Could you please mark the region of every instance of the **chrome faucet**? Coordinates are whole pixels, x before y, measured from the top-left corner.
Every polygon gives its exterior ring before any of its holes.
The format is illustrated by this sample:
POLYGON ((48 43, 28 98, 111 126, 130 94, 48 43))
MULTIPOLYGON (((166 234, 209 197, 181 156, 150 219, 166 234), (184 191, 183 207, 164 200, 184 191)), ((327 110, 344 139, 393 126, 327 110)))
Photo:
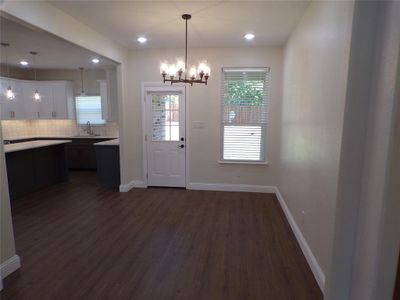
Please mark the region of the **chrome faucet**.
POLYGON ((86 126, 87 127, 83 130, 90 136, 94 136, 95 135, 94 131, 91 126, 90 121, 87 121, 86 126))

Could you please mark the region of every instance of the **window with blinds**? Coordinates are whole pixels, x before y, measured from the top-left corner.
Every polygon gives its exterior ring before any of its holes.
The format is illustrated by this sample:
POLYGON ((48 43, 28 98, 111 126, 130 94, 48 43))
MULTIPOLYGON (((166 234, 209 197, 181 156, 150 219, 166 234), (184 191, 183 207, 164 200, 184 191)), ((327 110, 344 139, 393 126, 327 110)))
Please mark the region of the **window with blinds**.
POLYGON ((75 98, 76 110, 76 116, 78 125, 85 125, 88 121, 94 125, 100 125, 105 124, 105 120, 102 119, 101 96, 78 96, 75 98))
POLYGON ((238 161, 261 162, 265 162, 265 150, 267 119, 267 107, 269 95, 269 68, 223 68, 222 93, 222 144, 221 157, 223 161, 238 161))

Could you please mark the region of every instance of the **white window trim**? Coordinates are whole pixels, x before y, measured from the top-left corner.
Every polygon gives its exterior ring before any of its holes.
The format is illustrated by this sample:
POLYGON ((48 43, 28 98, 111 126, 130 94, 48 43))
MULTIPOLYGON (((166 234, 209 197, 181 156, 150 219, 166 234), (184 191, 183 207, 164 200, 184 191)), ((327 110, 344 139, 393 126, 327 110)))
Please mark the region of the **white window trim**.
MULTIPOLYGON (((218 164, 223 165, 256 165, 265 166, 269 165, 267 157, 267 145, 266 143, 268 127, 269 123, 267 118, 265 125, 265 132, 263 136, 264 144, 264 159, 255 161, 253 160, 235 160, 223 159, 224 135, 224 124, 222 121, 222 115, 224 104, 222 100, 222 95, 220 95, 221 106, 221 110, 220 117, 221 115, 220 130, 220 152, 219 157, 218 164)), ((258 70, 265 70, 270 73, 270 67, 222 67, 221 70, 222 74, 221 79, 223 85, 223 74, 224 70, 247 70, 251 69, 258 70)), ((267 103, 268 108, 270 103, 267 103)), ((267 111, 267 115, 270 113, 267 111)), ((222 94, 222 89, 221 92, 222 94)))
MULTIPOLYGON (((78 127, 86 127, 87 125, 78 122, 78 118, 77 116, 78 114, 76 104, 76 98, 79 97, 83 96, 92 97, 94 96, 102 98, 100 97, 102 96, 98 94, 94 94, 90 93, 91 94, 83 94, 85 95, 78 94, 74 96, 74 106, 75 110, 76 118, 75 120, 78 127)), ((107 120, 104 120, 104 123, 100 124, 90 124, 91 127, 105 127, 107 124, 107 120)))
POLYGON ((265 166, 269 165, 268 161, 257 161, 233 160, 218 160, 218 163, 224 165, 258 165, 265 166))

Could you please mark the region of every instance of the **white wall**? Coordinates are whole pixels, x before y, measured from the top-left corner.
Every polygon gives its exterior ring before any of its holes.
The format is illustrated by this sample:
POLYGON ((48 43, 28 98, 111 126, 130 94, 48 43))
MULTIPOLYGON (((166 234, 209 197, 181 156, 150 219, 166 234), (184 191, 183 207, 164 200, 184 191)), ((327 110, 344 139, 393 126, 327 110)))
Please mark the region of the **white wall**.
POLYGON ((324 274, 330 274, 334 227, 339 163, 349 55, 353 6, 353 2, 325 1, 317 1, 311 3, 286 45, 284 57, 284 69, 282 115, 282 136, 278 188, 324 274))
MULTIPOLYGON (((281 98, 282 48, 215 48, 211 49, 189 49, 189 60, 194 57, 196 65, 198 60, 206 60, 210 63, 212 70, 208 86, 200 85, 188 86, 187 117, 188 126, 189 166, 190 170, 189 181, 199 183, 215 183, 265 185, 275 185, 278 164, 279 142, 280 106, 281 98), (267 67, 271 67, 271 95, 269 109, 269 123, 267 133, 267 155, 269 162, 269 166, 256 166, 222 165, 218 164, 220 154, 221 72, 221 67, 267 67), (206 123, 204 128, 192 128, 192 121, 200 121, 206 123)), ((130 93, 133 103, 132 110, 124 112, 128 115, 131 123, 129 135, 135 140, 135 151, 129 158, 129 164, 135 167, 132 174, 127 174, 127 178, 133 178, 137 180, 143 180, 142 158, 142 142, 141 107, 143 103, 141 96, 141 82, 163 82, 159 70, 160 62, 166 60, 173 62, 179 57, 184 57, 183 49, 155 50, 147 50, 140 51, 132 51, 129 66, 130 72, 130 93)))
POLYGON ((400 212, 398 174, 400 168, 398 154, 399 133, 398 129, 399 115, 400 75, 400 1, 378 1, 376 2, 357 2, 355 6, 354 25, 349 77, 345 114, 345 130, 343 135, 337 203, 333 268, 327 299, 332 300, 391 300, 394 283, 400 243, 400 212))
MULTIPOLYGON (((10 205, 9 195, 8 184, 5 162, 4 151, 4 146, 3 148, 1 129, 0 131, 0 142, 1 140, 0 149, 0 189, 0 216, 1 220, 0 229, 0 264, 6 261, 15 255, 15 247, 13 229, 11 214, 10 205)), ((1 282, 1 275, 0 280, 1 282)))

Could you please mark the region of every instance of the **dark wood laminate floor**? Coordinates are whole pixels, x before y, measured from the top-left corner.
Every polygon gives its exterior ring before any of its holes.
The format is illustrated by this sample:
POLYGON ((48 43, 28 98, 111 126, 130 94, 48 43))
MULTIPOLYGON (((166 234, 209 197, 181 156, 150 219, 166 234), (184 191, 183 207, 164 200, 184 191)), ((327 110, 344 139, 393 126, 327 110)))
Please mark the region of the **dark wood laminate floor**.
POLYGON ((22 258, 22 268, 5 279, 1 299, 69 299, 105 299, 166 300, 170 299, 205 300, 243 300, 248 299, 277 300, 296 299, 307 300, 322 299, 322 295, 295 239, 274 195, 268 194, 197 191, 167 188, 136 189, 124 194, 96 187, 94 173, 72 173, 71 183, 56 185, 15 201, 12 206, 16 239, 17 252, 22 258))

